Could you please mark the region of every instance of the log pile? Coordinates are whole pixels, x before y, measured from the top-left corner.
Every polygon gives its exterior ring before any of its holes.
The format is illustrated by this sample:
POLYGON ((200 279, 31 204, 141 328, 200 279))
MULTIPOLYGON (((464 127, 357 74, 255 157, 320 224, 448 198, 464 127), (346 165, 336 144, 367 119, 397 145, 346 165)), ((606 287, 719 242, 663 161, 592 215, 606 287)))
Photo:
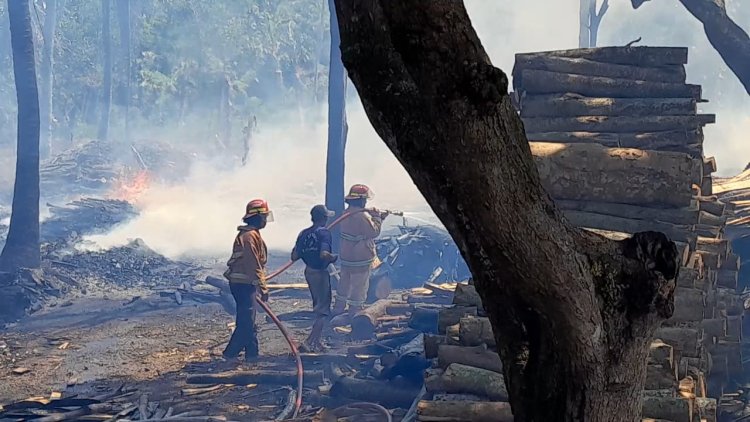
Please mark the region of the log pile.
POLYGON ((522 119, 544 186, 573 225, 619 240, 641 231, 661 231, 676 242, 683 261, 676 287, 674 315, 658 330, 651 346, 642 416, 665 421, 692 421, 694 417, 715 422, 722 407, 716 404, 725 392, 731 392, 743 366, 741 348, 743 304, 738 292, 739 260, 725 234, 727 221, 733 219, 733 206, 715 196, 711 174, 717 170, 715 159, 703 157, 703 126, 714 122, 715 116, 696 113, 701 100, 701 86, 685 84, 686 48, 607 47, 537 53, 517 54, 513 71, 514 101, 522 119))

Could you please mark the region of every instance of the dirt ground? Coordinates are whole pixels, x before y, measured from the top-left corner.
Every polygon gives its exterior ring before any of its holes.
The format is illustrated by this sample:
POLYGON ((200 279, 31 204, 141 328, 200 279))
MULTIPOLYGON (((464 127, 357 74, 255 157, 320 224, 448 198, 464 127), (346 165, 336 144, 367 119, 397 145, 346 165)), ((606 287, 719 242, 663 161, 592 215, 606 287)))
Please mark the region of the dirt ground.
MULTIPOLYGON (((197 409, 206 414, 232 415, 242 420, 257 420, 274 415, 285 402, 288 392, 275 386, 236 386, 194 396, 185 396, 181 392, 188 374, 217 372, 236 368, 241 364, 224 362, 219 356, 231 334, 233 319, 219 304, 200 304, 186 300, 181 306, 173 300, 148 291, 122 289, 101 297, 77 297, 39 312, 0 331, 0 404, 6 404, 31 397, 48 397, 56 391, 68 396, 76 394, 86 398, 124 385, 137 391, 131 398, 136 401, 141 394, 148 393, 152 402, 159 401, 162 407, 175 407, 175 413, 197 409)), ((287 345, 278 329, 262 312, 258 316, 261 354, 281 365, 293 370, 293 362, 287 345)), ((271 297, 271 307, 279 316, 312 309, 308 291, 279 291, 271 297)), ((298 341, 303 339, 312 321, 308 317, 285 322, 298 341)), ((298 271, 292 271, 282 282, 300 282, 298 271)))

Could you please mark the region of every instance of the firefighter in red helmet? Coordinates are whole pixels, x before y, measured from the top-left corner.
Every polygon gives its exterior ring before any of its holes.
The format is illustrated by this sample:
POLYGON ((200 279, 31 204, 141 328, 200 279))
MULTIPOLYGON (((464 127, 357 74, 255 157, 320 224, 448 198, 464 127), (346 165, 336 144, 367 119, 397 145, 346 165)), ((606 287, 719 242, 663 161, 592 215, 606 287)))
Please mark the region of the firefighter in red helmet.
POLYGON ((238 233, 233 243, 232 254, 227 264, 228 268, 224 275, 229 281, 230 289, 236 303, 236 325, 230 340, 223 353, 224 357, 228 359, 237 357, 244 349, 246 361, 252 361, 259 355, 259 349, 255 323, 256 311, 256 303, 255 298, 258 294, 265 301, 268 297, 265 268, 267 261, 267 249, 260 233, 267 223, 273 221, 273 214, 270 210, 266 201, 262 199, 254 199, 247 204, 243 221, 246 225, 238 227, 238 233))
POLYGON ((382 221, 389 213, 375 210, 363 211, 369 199, 373 199, 373 193, 368 186, 361 184, 354 184, 345 199, 348 206, 344 214, 353 213, 349 217, 341 220, 340 227, 341 232, 340 255, 339 254, 341 268, 340 277, 334 302, 334 314, 342 314, 348 306, 350 316, 363 309, 369 286, 371 268, 376 257, 376 251, 374 239, 380 235, 382 221))

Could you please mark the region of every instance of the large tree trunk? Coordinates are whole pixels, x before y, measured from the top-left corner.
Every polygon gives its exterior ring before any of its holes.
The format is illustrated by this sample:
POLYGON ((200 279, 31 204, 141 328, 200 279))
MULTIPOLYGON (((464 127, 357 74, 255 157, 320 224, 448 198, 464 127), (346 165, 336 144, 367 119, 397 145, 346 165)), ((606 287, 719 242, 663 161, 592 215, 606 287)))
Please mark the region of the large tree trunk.
MULTIPOLYGON (((735 75, 736 75, 750 95, 750 36, 728 16, 724 0, 680 0, 684 7, 703 24, 705 32, 709 41, 735 75)), ((633 7, 638 9, 646 0, 631 0, 633 7)))
MULTIPOLYGON (((345 150, 348 130, 346 120, 346 87, 348 78, 341 59, 339 26, 336 17, 336 9, 333 0, 329 0, 331 41, 328 89, 328 139, 326 169, 326 196, 325 203, 327 208, 335 212, 338 217, 344 212, 345 178, 345 150)), ((338 251, 340 235, 339 228, 333 228, 333 250, 338 251)))
POLYGON ((54 50, 57 19, 58 0, 47 0, 46 5, 45 16, 43 30, 43 44, 41 61, 40 66, 40 114, 41 120, 40 143, 41 155, 46 157, 51 153, 52 145, 51 137, 52 135, 52 117, 54 61, 54 50))
POLYGON ((99 140, 104 141, 108 139, 109 126, 110 122, 111 99, 112 83, 112 67, 111 44, 110 21, 110 0, 101 0, 102 28, 102 78, 102 86, 100 108, 100 115, 97 135, 99 140))
POLYGON ((14 271, 21 267, 32 268, 39 268, 40 260, 39 229, 39 151, 40 125, 39 102, 36 75, 32 27, 28 1, 13 0, 8 3, 16 94, 18 107, 17 140, 17 156, 11 218, 6 243, 0 256, 0 271, 14 271))
POLYGON ((677 247, 661 233, 640 233, 620 242, 570 227, 543 188, 523 128, 507 93, 508 77, 492 65, 476 34, 462 2, 449 0, 387 2, 382 0, 349 0, 335 2, 341 29, 343 59, 374 128, 403 165, 456 242, 470 268, 493 327, 515 421, 635 421, 640 413, 648 350, 655 328, 672 313, 674 282, 678 270, 677 247))
POLYGON ((120 34, 120 41, 123 66, 122 70, 125 83, 124 105, 125 109, 125 130, 124 141, 127 143, 130 139, 130 111, 131 89, 131 48, 130 44, 131 40, 130 19, 130 0, 121 0, 116 2, 117 8, 117 17, 120 34))

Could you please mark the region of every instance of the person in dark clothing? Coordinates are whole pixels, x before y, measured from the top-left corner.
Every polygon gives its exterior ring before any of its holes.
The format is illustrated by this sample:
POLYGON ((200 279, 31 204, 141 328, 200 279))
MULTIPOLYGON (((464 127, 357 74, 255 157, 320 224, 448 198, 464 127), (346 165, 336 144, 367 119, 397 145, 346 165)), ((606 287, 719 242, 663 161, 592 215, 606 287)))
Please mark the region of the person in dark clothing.
POLYGON ((261 199, 256 199, 247 204, 244 218, 245 226, 238 227, 238 232, 233 245, 233 252, 227 264, 228 268, 224 275, 229 280, 230 290, 236 303, 236 326, 228 344, 222 355, 227 359, 237 358, 244 349, 246 362, 254 360, 259 355, 259 348, 255 324, 256 314, 256 296, 260 294, 261 300, 267 301, 268 297, 265 269, 267 261, 267 249, 260 232, 269 221, 273 221, 273 213, 269 210, 267 202, 261 199))
POLYGON ((316 317, 309 336, 301 346, 302 351, 316 351, 322 349, 321 335, 326 322, 330 317, 330 311, 332 299, 330 276, 328 270, 329 265, 337 260, 337 255, 333 254, 331 249, 332 237, 330 231, 325 227, 328 221, 334 214, 323 205, 317 205, 311 209, 312 226, 304 229, 298 236, 290 258, 295 261, 301 258, 306 265, 304 273, 306 281, 310 290, 313 302, 313 311, 316 317))

